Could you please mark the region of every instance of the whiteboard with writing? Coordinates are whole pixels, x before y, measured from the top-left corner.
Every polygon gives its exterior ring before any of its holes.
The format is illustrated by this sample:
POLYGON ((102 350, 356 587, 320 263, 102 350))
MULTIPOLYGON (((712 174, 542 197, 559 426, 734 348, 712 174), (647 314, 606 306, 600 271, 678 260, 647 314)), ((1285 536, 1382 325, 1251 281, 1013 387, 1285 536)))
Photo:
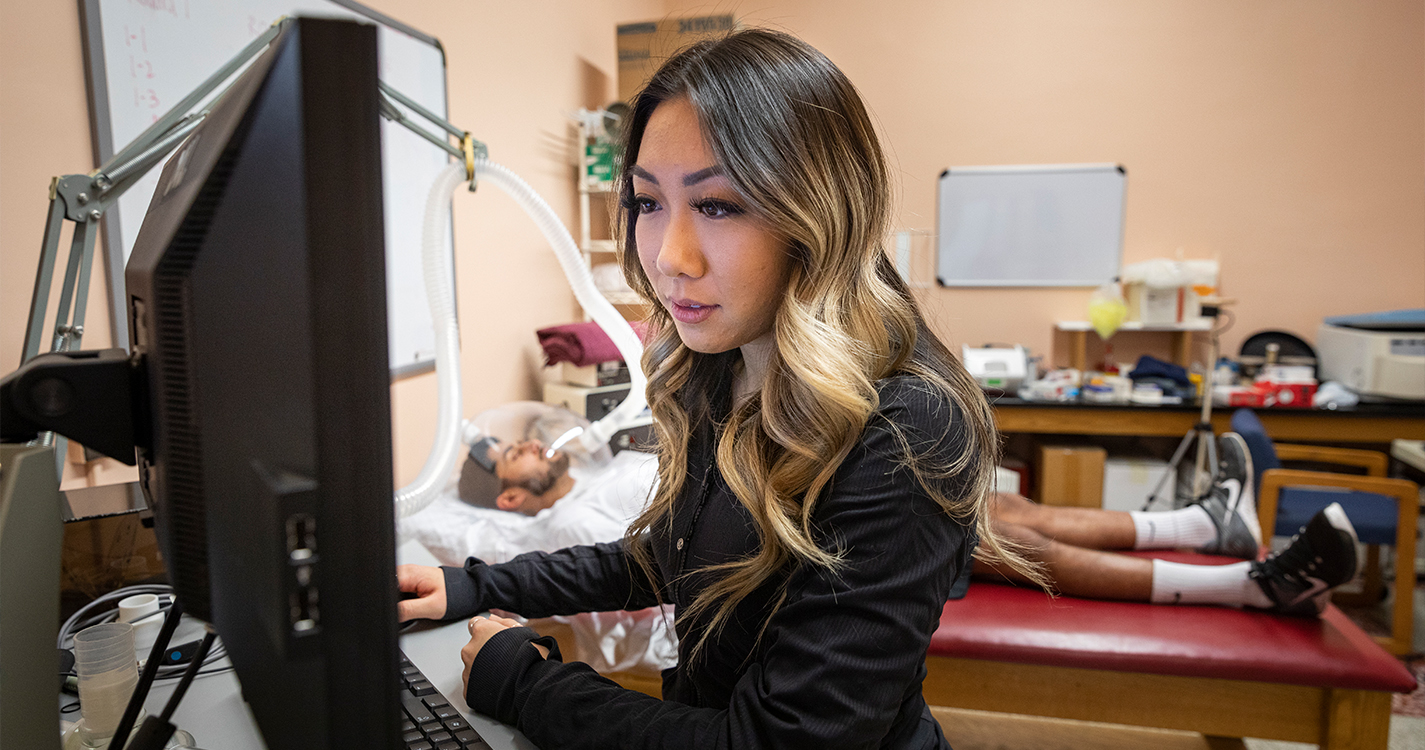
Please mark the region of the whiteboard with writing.
MULTIPOLYGON (((103 162, 136 137, 282 16, 299 14, 356 19, 378 24, 380 78, 436 115, 447 117, 445 55, 437 40, 349 0, 85 0, 81 6, 90 84, 91 114, 99 160, 103 162)), ((420 235, 426 196, 437 174, 449 163, 448 154, 400 125, 383 119, 381 124, 390 360, 393 377, 429 369, 433 361, 435 340, 421 268, 420 235)), ((151 200, 160 170, 155 168, 123 196, 105 219, 105 247, 117 346, 127 346, 123 268, 151 200)), ((453 259, 453 241, 448 225, 444 243, 453 259)))
POLYGON ((1025 286, 1096 287, 1120 275, 1123 238, 1126 176, 1124 168, 1113 164, 953 167, 942 172, 938 186, 937 235, 937 275, 940 285, 954 287, 1025 286))

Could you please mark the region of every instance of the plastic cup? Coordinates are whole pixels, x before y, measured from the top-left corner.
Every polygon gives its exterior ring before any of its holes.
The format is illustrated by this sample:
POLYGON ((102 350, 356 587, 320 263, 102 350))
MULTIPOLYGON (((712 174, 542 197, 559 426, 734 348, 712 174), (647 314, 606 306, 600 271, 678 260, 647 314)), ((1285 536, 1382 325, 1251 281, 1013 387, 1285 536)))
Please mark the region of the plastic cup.
POLYGON ((159 598, 153 594, 138 594, 122 599, 118 604, 118 623, 132 623, 134 630, 134 645, 136 653, 140 659, 146 659, 160 630, 164 618, 160 613, 159 598))
POLYGON ((81 738, 87 746, 98 746, 112 736, 124 712, 138 680, 138 672, 134 646, 133 625, 115 622, 96 625, 81 631, 74 637, 74 646, 82 717, 81 738))
POLYGON ((119 615, 118 622, 131 622, 142 616, 159 611, 159 598, 153 594, 137 594, 123 599, 118 604, 119 615))

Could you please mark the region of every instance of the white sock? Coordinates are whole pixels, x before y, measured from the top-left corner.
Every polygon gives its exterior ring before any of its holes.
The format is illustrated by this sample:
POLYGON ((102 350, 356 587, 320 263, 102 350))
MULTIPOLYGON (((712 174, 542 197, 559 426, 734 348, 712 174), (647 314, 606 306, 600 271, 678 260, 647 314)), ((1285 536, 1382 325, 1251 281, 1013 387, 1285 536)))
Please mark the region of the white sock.
POLYGON ((1196 504, 1179 510, 1162 512, 1130 512, 1136 531, 1133 549, 1156 549, 1197 548, 1212 542, 1217 537, 1217 530, 1206 510, 1196 504))
POLYGON ((1252 562, 1244 562, 1226 565, 1192 565, 1153 559, 1151 602, 1159 604, 1213 604, 1237 607, 1245 605, 1268 609, 1272 603, 1257 583, 1248 577, 1252 562))

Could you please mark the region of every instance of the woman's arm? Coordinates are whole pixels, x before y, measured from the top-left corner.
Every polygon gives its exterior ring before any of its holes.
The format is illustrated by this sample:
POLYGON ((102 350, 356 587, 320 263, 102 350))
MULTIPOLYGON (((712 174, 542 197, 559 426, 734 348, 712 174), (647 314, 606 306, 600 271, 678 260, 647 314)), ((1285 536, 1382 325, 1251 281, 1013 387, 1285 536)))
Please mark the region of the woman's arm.
POLYGON ((468 617, 485 609, 497 608, 532 618, 600 611, 632 610, 659 605, 658 582, 649 582, 626 554, 621 541, 568 548, 551 553, 534 552, 521 555, 505 563, 490 566, 475 558, 468 559, 463 567, 444 567, 445 619, 468 617))
POLYGON ((697 708, 625 691, 581 665, 537 658, 527 644, 534 634, 520 628, 499 632, 475 655, 466 700, 476 710, 517 726, 540 747, 770 747, 795 746, 876 747, 892 731, 915 732, 920 716, 900 716, 920 690, 926 650, 958 568, 968 563, 969 531, 942 511, 903 465, 903 451, 889 424, 898 424, 913 447, 952 451, 962 442, 944 437, 951 409, 926 395, 888 393, 859 445, 844 461, 832 490, 818 505, 815 521, 823 548, 842 550, 846 566, 839 574, 805 567, 792 576, 787 600, 767 626, 759 650, 739 680, 728 709, 697 708))

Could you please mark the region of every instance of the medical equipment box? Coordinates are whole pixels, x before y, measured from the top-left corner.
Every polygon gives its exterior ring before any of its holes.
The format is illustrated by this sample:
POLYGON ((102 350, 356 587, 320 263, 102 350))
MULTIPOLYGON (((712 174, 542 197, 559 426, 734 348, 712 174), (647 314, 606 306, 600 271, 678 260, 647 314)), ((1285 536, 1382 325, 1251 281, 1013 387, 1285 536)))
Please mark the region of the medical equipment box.
POLYGON ((596 421, 604 417, 621 403, 631 390, 628 383, 594 387, 581 386, 562 383, 544 383, 543 402, 560 406, 591 421, 596 421))
POLYGON ((629 383, 631 379, 629 370, 620 359, 591 365, 579 366, 571 362, 563 362, 553 368, 558 371, 550 373, 553 377, 547 379, 547 382, 561 382, 572 385, 595 387, 629 383))
POLYGON ((652 452, 656 450, 656 444, 657 436, 651 414, 638 418, 631 423, 615 432, 611 438, 609 443, 611 451, 616 454, 624 450, 632 450, 644 452, 652 452))
POLYGON ((1325 322, 1318 331, 1316 343, 1320 364, 1319 380, 1336 380, 1359 394, 1425 401, 1425 327, 1375 330, 1325 322))

